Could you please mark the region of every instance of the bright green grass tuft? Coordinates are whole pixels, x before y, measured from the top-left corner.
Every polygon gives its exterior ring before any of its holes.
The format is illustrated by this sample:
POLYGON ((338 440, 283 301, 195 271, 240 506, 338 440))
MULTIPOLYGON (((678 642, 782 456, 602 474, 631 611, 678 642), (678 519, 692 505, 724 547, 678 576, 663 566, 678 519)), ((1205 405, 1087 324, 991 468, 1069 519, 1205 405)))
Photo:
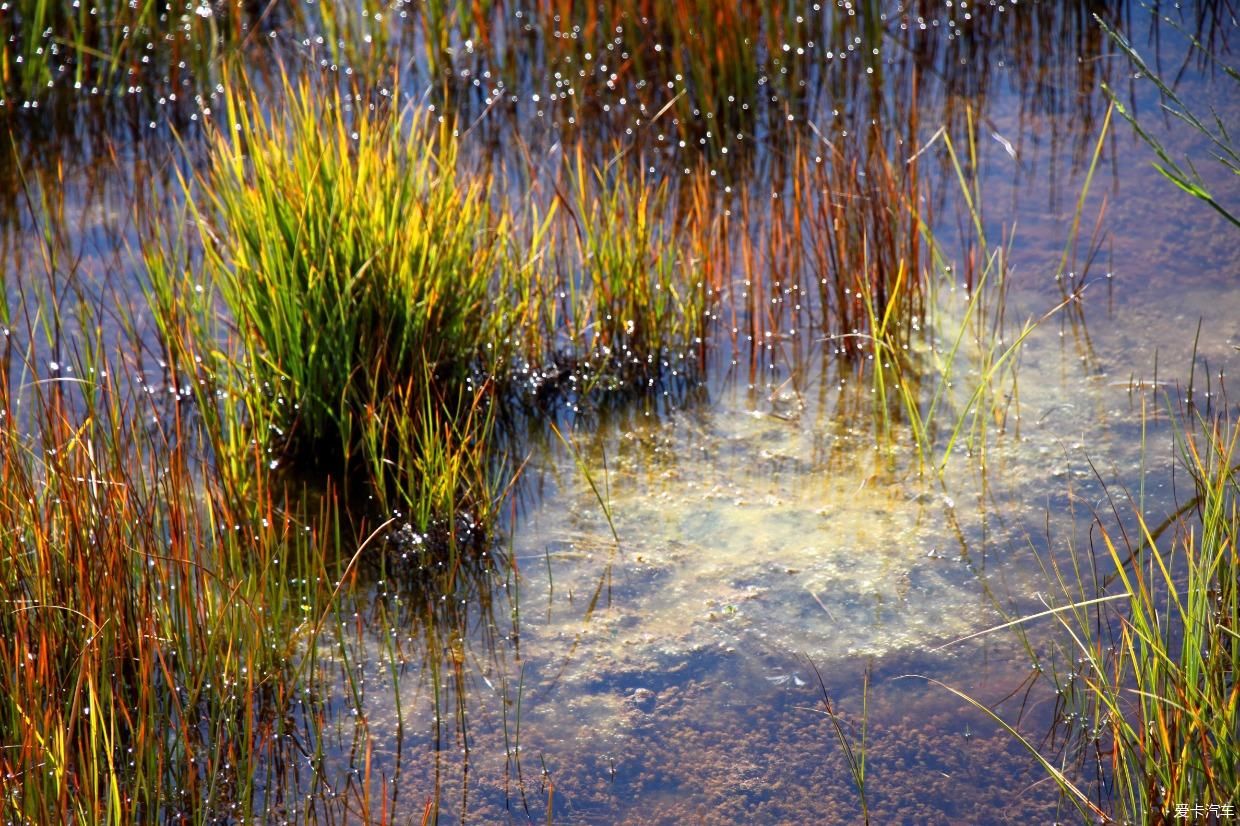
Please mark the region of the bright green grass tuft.
POLYGON ((370 467, 372 481, 423 513, 451 513, 468 500, 479 506, 488 498, 462 468, 482 468, 475 454, 487 438, 486 385, 472 383, 499 316, 492 307, 507 231, 504 217, 493 217, 480 183, 464 181, 456 172, 456 143, 447 127, 434 123, 426 112, 379 111, 352 104, 338 93, 318 93, 305 81, 284 88, 286 104, 268 120, 254 93, 229 90, 225 115, 211 141, 210 168, 195 183, 192 203, 202 231, 206 274, 231 314, 251 376, 246 393, 262 420, 270 420, 287 456, 370 467), (460 484, 444 484, 443 474, 456 476, 460 484))

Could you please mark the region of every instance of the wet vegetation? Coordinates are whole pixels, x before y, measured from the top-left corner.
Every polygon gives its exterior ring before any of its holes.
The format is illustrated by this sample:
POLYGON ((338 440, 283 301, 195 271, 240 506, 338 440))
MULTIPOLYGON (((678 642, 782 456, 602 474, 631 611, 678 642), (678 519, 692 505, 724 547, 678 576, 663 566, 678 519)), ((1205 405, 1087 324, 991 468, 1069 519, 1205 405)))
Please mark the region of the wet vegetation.
POLYGON ((1237 477, 1236 430, 1232 412, 1188 408, 1176 443, 1194 495, 1170 519, 1154 527, 1136 513, 1134 535, 1129 535, 1100 513, 1094 546, 1075 554, 1083 560, 1104 549, 1111 566, 1103 567, 1096 580, 1082 570, 1055 572, 1065 598, 1075 606, 1058 617, 1069 643, 1054 658, 1065 709, 1065 743, 1081 762, 1096 761, 1107 750, 1113 763, 1108 774, 1117 813, 1135 820, 1152 811, 1175 811, 1177 802, 1190 799, 1230 799, 1240 780, 1234 746, 1238 710, 1234 675, 1237 664, 1237 625, 1240 615, 1236 594, 1237 477), (1119 603, 1082 607, 1080 603, 1115 593, 1125 596, 1119 603))
POLYGON ((701 769, 730 779, 710 808, 649 778, 662 770, 612 744, 633 736, 652 762, 692 764, 674 745, 711 741, 711 730, 670 715, 694 698, 731 721, 736 687, 781 720, 776 747, 810 750, 816 767, 791 773, 803 792, 853 795, 843 821, 966 817, 944 787, 926 801, 914 743, 988 724, 986 759, 1045 773, 1046 783, 991 775, 971 785, 987 821, 1012 812, 996 795, 1027 797, 1031 811, 1105 822, 1166 822, 1182 807, 1237 805, 1238 413, 1224 386, 1237 331, 1201 329, 1178 383, 1123 352, 1126 445, 1108 465, 1109 430, 1076 447, 1089 471, 1035 482, 1045 454, 1070 450, 1033 434, 1066 403, 1044 401, 1059 358, 1103 379, 1097 326, 1115 325, 1110 214, 1137 145, 1151 149, 1163 178, 1202 202, 1190 223, 1206 255, 1236 250, 1234 184, 1206 173, 1201 156, 1235 173, 1231 5, 1206 1, 1171 14, 1127 4, 665 3, 210 2, 60 4, 18 0, 1 8, 0 179, 14 196, 0 203, 0 795, 4 823, 598 820, 749 822, 822 819, 822 812, 750 765, 767 747, 739 717, 701 769), (834 531, 861 539, 846 553, 744 550, 751 570, 731 580, 727 562, 674 593, 683 613, 669 613, 650 596, 693 564, 682 550, 713 519, 753 541, 834 531), (944 581, 984 607, 964 634, 922 618, 912 643, 864 643, 865 628, 941 607, 921 601, 944 581), (915 682, 948 705, 923 731, 890 699, 915 682), (723 509, 674 517, 679 500, 745 513, 762 500, 772 512, 733 526, 723 509), (847 571, 889 543, 901 575, 847 571), (971 665, 994 657, 1023 673, 969 683, 971 665), (1016 500, 1066 502, 1040 522, 1014 513, 1016 500), (1029 253, 1011 216, 1046 213, 1029 253), (1182 82, 1223 96, 1217 108, 1190 106, 1182 82), (525 539, 551 507, 565 536, 525 539), (958 548, 957 573, 926 573, 948 544, 958 548), (814 641, 857 635, 831 662, 814 641), (781 609, 813 598, 788 633, 781 609), (752 690, 753 669, 771 661, 781 670, 752 690), (1179 41, 1171 66, 1145 47, 1179 41), (891 518, 909 520, 910 533, 881 533, 891 518), (617 605, 648 606, 630 626, 617 605))
MULTIPOLYGON (((275 483, 262 455, 237 455, 244 486, 226 472, 206 472, 204 449, 219 423, 203 419, 178 389, 131 383, 133 364, 102 341, 98 318, 85 314, 76 320, 83 332, 50 363, 34 363, 34 342, 24 347, 6 324, 4 359, 3 504, 5 553, 3 635, 5 819, 21 822, 69 819, 86 823, 161 818, 161 812, 192 809, 213 818, 250 808, 264 784, 279 785, 284 749, 306 747, 305 685, 296 656, 304 642, 312 641, 331 597, 329 577, 340 573, 328 551, 334 531, 330 493, 314 525, 299 519, 300 493, 275 483)), ((62 318, 51 289, 39 297, 49 316, 33 319, 54 349, 62 318)))

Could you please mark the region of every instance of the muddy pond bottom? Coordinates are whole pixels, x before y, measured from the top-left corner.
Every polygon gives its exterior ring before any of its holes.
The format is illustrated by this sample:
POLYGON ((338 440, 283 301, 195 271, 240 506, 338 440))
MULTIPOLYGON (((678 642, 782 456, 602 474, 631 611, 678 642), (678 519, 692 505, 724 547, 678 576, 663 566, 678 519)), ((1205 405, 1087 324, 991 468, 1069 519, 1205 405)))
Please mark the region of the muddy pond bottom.
MULTIPOLYGON (((866 805, 879 822, 1024 822, 1052 819, 1058 796, 1014 739, 927 678, 939 679, 994 703, 1029 677, 1028 659, 1001 633, 935 652, 934 647, 999 623, 1014 594, 1031 594, 1035 570, 1028 557, 995 551, 1021 545, 1037 508, 1005 507, 1000 492, 978 493, 976 473, 929 486, 876 453, 872 433, 848 428, 811 400, 721 387, 713 403, 656 417, 634 414, 590 428, 530 460, 522 483, 532 490, 508 554, 515 568, 485 608, 463 605, 469 616, 434 642, 392 643, 401 631, 370 626, 349 643, 359 701, 342 685, 330 760, 347 763, 326 776, 384 777, 394 811, 420 815, 429 804, 444 822, 697 823, 857 822, 863 804, 823 700, 827 695, 851 744, 867 753, 866 805)), ((1028 714, 1049 719, 1050 705, 1027 696, 1028 714)), ((1019 451, 1041 457, 1036 439, 1024 439, 1019 451)), ((1037 471, 1059 482, 1053 462, 1037 471)))
POLYGON ((787 422, 767 411, 724 404, 708 410, 678 414, 654 426, 630 429, 575 447, 580 466, 565 468, 594 484, 565 490, 528 520, 518 541, 518 562, 523 569, 522 626, 527 638, 573 640, 582 653, 572 675, 622 668, 667 669, 675 660, 705 651, 748 657, 801 654, 817 660, 880 654, 968 632, 990 615, 951 497, 920 485, 901 482, 874 468, 873 446, 862 446, 862 438, 787 422))

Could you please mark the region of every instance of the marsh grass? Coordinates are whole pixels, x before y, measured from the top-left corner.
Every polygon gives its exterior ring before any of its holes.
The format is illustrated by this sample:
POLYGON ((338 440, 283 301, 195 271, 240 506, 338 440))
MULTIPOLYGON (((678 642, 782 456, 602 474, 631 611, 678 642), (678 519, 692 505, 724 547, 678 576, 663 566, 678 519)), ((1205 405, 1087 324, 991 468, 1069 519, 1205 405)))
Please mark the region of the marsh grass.
MULTIPOLYGON (((240 56, 256 70, 266 52, 283 36, 309 50, 322 66, 337 69, 369 86, 379 83, 407 53, 413 28, 399 25, 410 14, 406 0, 250 2, 246 0, 97 0, 91 3, 50 2, 46 0, 14 0, 0 9, 0 33, 5 37, 0 53, 0 103, 10 107, 40 106, 59 90, 96 96, 131 96, 159 98, 160 105, 195 98, 188 90, 208 96, 240 56)), ((435 18, 436 3, 413 11, 421 17, 435 18)), ((449 73, 453 66, 448 62, 436 72, 437 78, 449 73)), ((287 55, 288 50, 276 44, 274 51, 287 55)))
POLYGON ((866 381, 873 389, 872 418, 880 449, 907 440, 919 469, 940 473, 959 442, 980 453, 988 433, 1003 427, 1017 353, 1025 335, 1004 344, 1004 298, 1008 244, 990 245, 982 220, 979 184, 965 171, 977 168, 975 123, 968 121, 968 155, 962 160, 946 127, 920 143, 915 115, 895 134, 878 123, 851 137, 836 124, 809 127, 812 134, 794 139, 785 165, 772 174, 773 194, 766 198, 742 184, 737 225, 748 228, 729 249, 739 278, 728 297, 734 344, 750 346, 751 366, 774 359, 806 331, 817 335, 842 376, 866 381), (948 250, 935 224, 936 203, 921 170, 937 152, 956 179, 960 216, 965 229, 962 251, 948 250), (965 297, 963 312, 947 306, 959 288, 965 297))
POLYGON ((698 265, 671 220, 668 181, 648 181, 640 167, 635 176, 626 165, 612 172, 596 167, 588 170, 583 153, 578 151, 573 171, 576 254, 582 272, 573 289, 589 299, 577 303, 571 333, 594 349, 602 348, 615 354, 622 368, 643 376, 658 374, 662 358, 674 350, 692 349, 701 341, 707 290, 698 265))
POLYGON ((846 730, 846 720, 837 703, 833 703, 822 675, 817 666, 811 661, 806 661, 814 672, 822 699, 823 711, 828 718, 844 756, 845 762, 858 795, 862 817, 861 822, 867 826, 871 822, 866 783, 867 732, 869 717, 869 701, 873 662, 868 664, 864 673, 862 692, 862 708, 860 714, 860 731, 852 735, 846 730))
POLYGON ((1069 543, 1066 554, 1048 553, 1039 559, 1056 595, 1047 610, 1016 618, 981 634, 1015 628, 1036 670, 1056 691, 1053 728, 1039 746, 979 701, 946 684, 937 684, 988 714, 1031 753, 1085 820, 1109 822, 1172 822, 1185 807, 1231 804, 1240 782, 1235 737, 1240 721, 1240 685, 1234 679, 1240 660, 1240 598, 1236 584, 1240 561, 1235 540, 1240 529, 1240 468, 1236 411, 1224 400, 1210 411, 1188 404, 1177 413, 1169 411, 1179 463, 1190 479, 1192 497, 1167 519, 1154 525, 1142 510, 1142 500, 1104 484, 1103 512, 1093 511, 1088 548, 1069 543), (1057 623, 1056 633, 1036 630, 1043 620, 1057 623), (1132 506, 1128 520, 1120 514, 1132 506))
POLYGON ((857 137, 810 125, 808 132, 798 128, 785 135, 790 149, 766 177, 728 187, 716 209, 725 216, 719 227, 702 235, 713 284, 723 284, 723 308, 713 308, 712 320, 730 323, 734 348, 748 352, 752 367, 766 366, 807 333, 829 343, 828 355, 860 370, 872 353, 869 341, 880 324, 885 338, 899 349, 918 328, 924 312, 926 249, 919 223, 921 188, 917 159, 897 157, 885 143, 886 132, 876 125, 857 137))
POLYGON ((808 202, 812 211, 809 225, 803 230, 815 265, 817 289, 823 309, 822 330, 834 337, 842 354, 855 358, 868 350, 860 336, 867 334, 897 350, 906 350, 911 334, 918 328, 925 312, 925 255, 919 199, 922 186, 916 154, 906 160, 892 158, 876 130, 863 141, 841 141, 817 146, 814 164, 807 158, 800 165, 805 172, 793 202, 808 202), (801 193, 828 192, 824 198, 803 197, 801 193))
MULTIPOLYGON (((1093 511, 1089 547, 1070 544, 1066 556, 1051 551, 1040 559, 1047 579, 1058 596, 1042 611, 1016 618, 990 631, 1015 627, 1036 668, 1056 690, 1056 722, 1041 744, 1034 743, 987 706, 948 685, 937 684, 988 714, 1031 753, 1084 819, 1091 822, 1170 822, 1195 806, 1231 804, 1240 785, 1235 748, 1240 692, 1234 677, 1240 654, 1236 536, 1240 523, 1236 412, 1223 397, 1204 409, 1194 405, 1191 400, 1170 415, 1180 466, 1191 481, 1192 498, 1159 525, 1148 521, 1144 494, 1135 498, 1104 483, 1103 512, 1093 511), (1059 627, 1048 639, 1031 628, 1048 617, 1059 627), (1133 509, 1125 519, 1126 501, 1133 509)), ((1082 251, 1078 244, 1086 201, 1114 110, 1129 120, 1160 157, 1159 172, 1230 219, 1203 185, 1195 170, 1178 165, 1113 96, 1085 174, 1060 263, 1054 272, 1064 300, 1053 312, 1076 304, 1099 245, 1096 231, 1082 251), (1070 266, 1083 255, 1083 266, 1070 266)), ((991 389, 1018 347, 1049 315, 1026 325, 1007 349, 992 347, 963 413, 975 412, 971 421, 959 416, 943 451, 943 462, 958 439, 973 453, 978 445, 977 413, 998 412, 991 389)), ((977 191, 967 185, 949 135, 944 136, 979 239, 984 240, 977 191)), ((1176 108, 1170 111, 1218 145, 1226 136, 1188 114, 1181 100, 1156 80, 1176 108)), ((999 252, 982 255, 981 283, 1003 273, 999 252)), ((1098 22, 1137 66, 1147 68, 1128 43, 1098 22)), ((962 339, 958 337, 945 364, 955 364, 962 339)), ((1218 160, 1231 166, 1232 155, 1225 150, 1218 160)), ((966 314, 973 317, 977 287, 966 314)))
MULTIPOLYGON (((919 468, 942 477, 952 456, 963 452, 985 469, 988 449, 995 436, 1008 430, 1010 414, 1019 422, 1018 366, 1023 345, 1045 321, 1078 304, 1100 242, 1096 230, 1083 253, 1085 259, 1078 272, 1068 268, 1083 252, 1078 248, 1086 204, 1109 130, 1111 111, 1107 110, 1084 176, 1062 254, 1053 276, 1062 299, 1040 315, 1028 318, 1018 330, 1010 330, 1006 317, 1006 297, 1013 236, 1010 232, 997 244, 985 225, 980 181, 969 171, 978 169, 977 130, 971 114, 966 115, 967 154, 962 155, 948 130, 941 128, 918 154, 941 141, 963 205, 964 245, 957 264, 934 232, 928 216, 907 206, 925 247, 924 270, 919 277, 908 272, 904 259, 898 259, 897 275, 883 304, 876 303, 870 282, 860 283, 856 298, 865 311, 865 334, 857 337, 869 352, 880 433, 892 434, 901 419, 910 436, 919 468), (911 303, 918 312, 892 313, 901 290, 918 290, 911 303), (956 310, 945 309, 945 301, 959 292, 964 304, 956 310), (915 342, 909 335, 922 332, 928 343, 915 342)), ((916 190, 902 190, 909 199, 916 190)))
MULTIPOLYGON (((521 442, 498 437, 524 376, 538 388, 572 385, 571 394, 544 393, 534 410, 556 427, 561 402, 616 392, 634 420, 703 362, 713 325, 726 316, 757 362, 806 329, 835 343, 843 364, 871 378, 880 430, 909 429, 921 462, 939 471, 959 446, 983 454, 989 431, 1005 427, 1020 346, 1034 327, 1005 342, 1002 309, 1008 248, 986 243, 982 216, 974 113, 958 109, 970 147, 957 154, 958 119, 943 134, 945 166, 958 183, 974 245, 953 268, 937 239, 914 143, 919 113, 879 121, 885 58, 862 48, 867 77, 829 90, 840 101, 869 86, 874 128, 852 136, 770 128, 816 59, 779 56, 816 34, 785 3, 539 2, 530 29, 548 52, 527 59, 503 3, 422 3, 415 17, 436 95, 448 72, 482 68, 504 48, 509 95, 526 97, 528 76, 573 58, 566 87, 590 91, 591 103, 565 111, 594 115, 609 97, 631 94, 644 119, 631 142, 600 117, 599 138, 568 130, 562 153, 513 197, 472 166, 451 117, 371 101, 400 33, 376 18, 397 6, 370 1, 321 5, 325 59, 356 69, 353 97, 311 78, 268 83, 274 104, 237 79, 214 100, 215 125, 182 188, 187 204, 146 224, 142 257, 166 385, 129 382, 143 356, 105 346, 99 311, 81 300, 70 325, 56 289, 3 311, 0 536, 15 551, 0 562, 0 730, 17 733, 0 750, 4 819, 34 822, 246 819, 278 813, 275 798, 339 787, 325 772, 324 725, 337 696, 360 706, 363 620, 350 624, 365 574, 403 579, 405 606, 375 608, 372 627, 418 623, 435 710, 435 746, 447 745, 441 719, 465 731, 469 606, 490 622, 490 532, 520 457, 521 442), (726 195, 672 149, 677 138, 723 156, 723 133, 765 131, 764 168, 721 168, 724 175, 753 175, 726 195), (933 318, 936 283, 965 283, 964 318, 933 318), (394 539, 392 512, 419 538, 414 549, 394 539), (916 352, 916 343, 931 327, 947 345, 916 352), (652 122, 672 139, 649 153, 652 122), (372 557, 372 538, 399 551, 372 557)), ((1089 585, 1084 565, 1057 579, 1065 592, 1063 659, 1090 663, 1068 695, 1090 705, 1093 724, 1076 754, 1110 758, 1128 812, 1182 800, 1217 799, 1236 778, 1224 734, 1235 731, 1235 494, 1234 427, 1206 417, 1181 442, 1198 494, 1170 544, 1142 522, 1140 541, 1100 532, 1116 576, 1089 585), (1119 583, 1127 611, 1110 612, 1119 583)), ((201 60, 204 77, 257 26, 246 3, 213 3, 214 14, 167 18, 153 3, 108 6, 108 26, 64 16, 66 7, 25 1, 5 20, 4 89, 40 89, 57 77, 108 87, 201 60), (143 51, 164 30, 149 70, 143 51)), ((824 43, 841 52, 890 34, 873 2, 854 15, 833 4, 824 43)), ((865 729, 854 739, 823 689, 825 704, 866 810, 865 729)), ((342 804, 382 816, 364 742, 342 804)), ((73 262, 52 219, 40 226, 49 280, 73 262)), ((965 87, 976 81, 952 56, 928 61, 965 87)), ((517 680, 511 756, 519 745, 524 669, 517 680)), ((584 474, 611 524, 609 488, 584 474)), ((975 48, 986 37, 959 34, 951 48, 975 48)), ((384 637, 396 687, 398 643, 384 637)), ((334 811, 323 795, 304 813, 334 811)), ((574 435, 567 443, 585 473, 574 435)))
POLYGON ((322 519, 306 521, 296 491, 278 488, 262 463, 255 464, 246 496, 239 498, 211 472, 203 419, 195 415, 192 402, 130 379, 135 364, 121 351, 108 355, 97 308, 77 306, 69 323, 70 298, 43 296, 36 303, 49 319, 28 318, 6 332, 0 363, 0 453, 0 532, 8 552, 0 566, 0 724, 10 735, 0 753, 4 818, 19 822, 133 823, 173 818, 246 817, 263 803, 263 787, 291 782, 297 739, 315 737, 313 729, 297 731, 296 661, 308 629, 304 617, 326 609, 337 561, 326 509, 322 519), (50 366, 42 354, 57 344, 59 359, 50 366), (62 328, 59 341, 38 339, 62 328))
POLYGON ((667 127, 672 134, 717 152, 726 143, 726 132, 753 132, 760 89, 759 70, 766 53, 766 41, 779 36, 771 27, 786 11, 784 2, 764 5, 744 0, 680 3, 610 0, 597 4, 579 4, 557 0, 539 0, 533 12, 539 26, 533 40, 545 53, 549 68, 565 70, 580 100, 581 113, 592 112, 591 99, 610 97, 610 92, 636 92, 652 78, 675 78, 664 99, 650 98, 651 113, 668 106, 667 127), (599 66, 620 65, 593 78, 590 65, 598 60, 599 66))
POLYGON ((682 79, 682 96, 674 100, 675 126, 680 136, 709 145, 717 153, 727 140, 729 132, 752 132, 758 115, 756 110, 761 90, 760 77, 762 65, 768 54, 779 51, 769 45, 780 38, 779 26, 791 13, 784 2, 762 4, 741 0, 723 2, 649 3, 620 2, 612 3, 611 17, 645 24, 639 30, 644 43, 634 43, 634 67, 638 77, 665 75, 682 79))
POLYGON ((562 131, 584 141, 628 136, 644 149, 684 147, 726 166, 768 125, 785 118, 787 100, 802 97, 815 50, 786 51, 820 39, 819 15, 785 2, 761 4, 746 0, 682 3, 617 0, 586 4, 552 0, 540 0, 520 9, 492 2, 422 4, 415 12, 426 82, 463 107, 481 98, 521 117, 552 115, 562 131), (486 80, 501 81, 504 94, 494 96, 486 80), (478 77, 484 78, 482 95, 477 88, 478 77))
POLYGON ((1231 802, 1240 782, 1240 766, 1234 746, 1240 719, 1240 686, 1234 678, 1240 663, 1240 599, 1235 582, 1240 563, 1235 540, 1240 529, 1240 464, 1237 460, 1238 432, 1234 411, 1225 401, 1212 412, 1189 405, 1178 414, 1175 437, 1180 463, 1192 482, 1192 499, 1167 522, 1155 527, 1138 509, 1132 534, 1118 522, 1120 503, 1109 494, 1110 515, 1095 514, 1090 548, 1072 550, 1072 566, 1065 569, 1048 560, 1047 568, 1070 602, 1088 596, 1118 593, 1125 599, 1057 615, 1062 636, 1054 657, 1061 663, 1076 663, 1054 675, 1062 699, 1061 724, 1069 752, 1083 765, 1093 765, 1116 820, 1172 819, 1178 805, 1231 802), (1085 563, 1096 554, 1111 566, 1085 563))
POLYGON ((540 404, 559 404, 567 395, 549 390, 561 383, 578 402, 599 393, 665 392, 663 376, 689 382, 704 345, 710 298, 699 248, 711 218, 700 188, 688 187, 689 203, 681 207, 666 184, 647 180, 640 157, 595 166, 579 151, 549 181, 537 180, 520 194, 496 192, 459 155, 463 141, 450 121, 414 104, 371 104, 308 80, 283 82, 281 101, 268 118, 252 89, 228 87, 205 170, 181 182, 187 207, 179 219, 200 228, 190 244, 157 220, 144 233, 150 300, 167 356, 196 376, 195 386, 240 399, 236 421, 218 423, 216 453, 238 486, 246 482, 237 458, 257 451, 271 463, 351 478, 384 514, 411 514, 419 532, 469 516, 483 546, 519 459, 490 450, 511 401, 530 388, 540 404))
POLYGON ((0 18, 0 33, 5 37, 0 62, 3 96, 39 98, 59 81, 102 92, 165 76, 174 83, 191 66, 202 74, 229 49, 236 46, 253 23, 245 3, 216 3, 101 0, 78 4, 33 0, 13 0, 0 18))

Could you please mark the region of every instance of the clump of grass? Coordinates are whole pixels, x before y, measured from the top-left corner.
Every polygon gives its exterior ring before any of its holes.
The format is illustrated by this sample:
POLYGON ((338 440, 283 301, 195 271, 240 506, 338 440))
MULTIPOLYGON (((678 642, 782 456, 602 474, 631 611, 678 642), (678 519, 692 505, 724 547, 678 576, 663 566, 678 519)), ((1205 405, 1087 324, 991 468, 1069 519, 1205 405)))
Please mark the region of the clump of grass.
POLYGON ((1240 685, 1234 677, 1240 667, 1240 550, 1240 468, 1236 450, 1240 437, 1233 409, 1211 415, 1189 408, 1177 436, 1181 463, 1191 477, 1196 496, 1161 526, 1153 526, 1138 512, 1136 536, 1109 527, 1096 517, 1094 534, 1113 567, 1088 579, 1080 562, 1074 560, 1074 573, 1053 571, 1068 598, 1118 592, 1122 600, 1058 615, 1067 640, 1058 657, 1081 666, 1056 679, 1065 704, 1063 715, 1069 741, 1082 762, 1093 755, 1116 819, 1139 822, 1173 818, 1178 805, 1229 803, 1240 786, 1240 763, 1234 746, 1240 719, 1240 685), (1093 721, 1073 726, 1071 720, 1093 721))
POLYGON ((529 190, 503 206, 513 216, 513 235, 497 302, 506 311, 497 324, 517 361, 508 363, 503 380, 519 390, 518 397, 544 410, 561 403, 614 401, 642 394, 671 393, 674 387, 692 385, 699 377, 716 289, 709 246, 719 231, 704 174, 678 188, 651 173, 642 156, 618 150, 609 163, 592 163, 580 145, 555 172, 534 180, 529 190))
MULTIPOLYGON (((399 110, 361 103, 303 81, 282 86, 283 102, 268 120, 253 93, 230 88, 219 128, 209 136, 208 167, 186 184, 188 219, 200 227, 201 258, 178 249, 177 232, 160 225, 149 229, 146 254, 151 300, 168 356, 198 376, 198 385, 239 396, 244 420, 216 428, 226 439, 216 446, 221 465, 232 465, 256 442, 273 447, 272 461, 352 475, 388 510, 411 514, 419 532, 467 514, 486 530, 509 472, 487 445, 511 388, 526 378, 538 393, 563 379, 579 397, 601 388, 656 388, 665 372, 683 378, 703 347, 709 295, 697 246, 710 230, 709 205, 698 186, 679 223, 668 183, 653 184, 620 155, 608 166, 589 165, 582 151, 565 168, 566 186, 552 181, 555 198, 539 206, 540 181, 519 195, 495 195, 457 161, 461 140, 450 125, 417 108, 399 110), (217 298, 230 318, 223 326, 215 320, 217 298)), ((239 468, 228 476, 243 486, 245 473, 239 468)))
POLYGON ((231 89, 221 127, 211 137, 210 166, 194 184, 191 203, 202 230, 204 274, 234 318, 246 366, 253 374, 246 392, 264 420, 270 419, 288 458, 366 465, 381 491, 386 480, 421 512, 453 512, 466 501, 482 507, 488 495, 457 471, 486 440, 486 384, 473 382, 498 317, 491 306, 506 234, 505 218, 492 218, 481 184, 457 176, 455 139, 425 111, 383 111, 347 101, 338 91, 318 92, 305 80, 285 86, 285 103, 269 121, 255 94, 231 89), (446 475, 455 475, 459 484, 441 484, 446 475))

